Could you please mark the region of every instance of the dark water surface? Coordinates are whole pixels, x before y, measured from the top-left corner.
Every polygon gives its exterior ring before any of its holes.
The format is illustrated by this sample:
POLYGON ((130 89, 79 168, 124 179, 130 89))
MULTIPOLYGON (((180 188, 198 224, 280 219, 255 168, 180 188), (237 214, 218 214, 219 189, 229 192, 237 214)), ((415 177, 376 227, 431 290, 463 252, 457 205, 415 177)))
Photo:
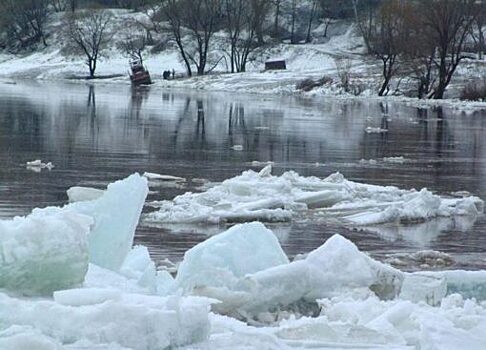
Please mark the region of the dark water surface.
MULTIPOLYGON (((29 213, 33 208, 67 203, 66 190, 74 185, 103 187, 136 171, 175 175, 190 179, 184 187, 168 186, 151 188, 150 200, 170 199, 187 191, 196 191, 201 179, 221 181, 253 167, 252 161, 273 161, 275 175, 293 169, 302 175, 326 176, 338 170, 351 180, 382 185, 393 185, 408 189, 426 187, 440 195, 456 191, 467 191, 486 199, 486 112, 465 115, 453 110, 421 109, 391 102, 333 100, 328 98, 310 100, 288 97, 171 91, 158 89, 133 91, 128 86, 103 86, 21 83, 15 85, 0 84, 0 217, 5 218, 29 213), (36 173, 26 168, 25 163, 35 159, 53 162, 56 168, 36 173), (383 157, 404 156, 407 160, 404 164, 383 162, 383 157), (365 133, 366 127, 388 127, 387 134, 365 133), (377 164, 362 164, 360 159, 376 159, 377 164), (233 145, 243 145, 243 151, 232 150, 233 145)), ((392 254, 432 249, 449 253, 456 261, 450 268, 486 269, 486 219, 481 217, 476 221, 466 218, 455 220, 438 220, 425 224, 407 227, 387 226, 358 231, 327 222, 300 222, 284 225, 272 226, 289 256, 307 252, 319 246, 334 233, 340 233, 353 240, 362 249, 383 261, 392 254)), ((205 227, 153 228, 142 225, 138 229, 136 242, 148 246, 157 262, 167 258, 178 262, 187 249, 224 228, 205 227)), ((411 270, 421 268, 411 263, 404 268, 411 270)))

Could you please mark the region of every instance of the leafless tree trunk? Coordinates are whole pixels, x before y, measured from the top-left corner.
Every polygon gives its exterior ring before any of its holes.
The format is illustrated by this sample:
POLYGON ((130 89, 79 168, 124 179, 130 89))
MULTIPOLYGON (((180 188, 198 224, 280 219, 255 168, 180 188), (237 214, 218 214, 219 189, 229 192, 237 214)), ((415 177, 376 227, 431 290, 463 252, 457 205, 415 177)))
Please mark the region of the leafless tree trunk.
POLYGON ((311 34, 312 26, 317 14, 318 4, 319 1, 317 0, 311 0, 311 10, 307 24, 307 29, 306 38, 305 42, 308 43, 311 41, 311 34))

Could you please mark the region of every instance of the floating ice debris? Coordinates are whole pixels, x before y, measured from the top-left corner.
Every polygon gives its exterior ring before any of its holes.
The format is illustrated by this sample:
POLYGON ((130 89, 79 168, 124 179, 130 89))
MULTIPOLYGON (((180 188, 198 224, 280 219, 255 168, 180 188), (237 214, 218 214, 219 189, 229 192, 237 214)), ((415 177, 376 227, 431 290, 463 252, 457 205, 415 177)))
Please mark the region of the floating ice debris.
POLYGON ((365 130, 366 133, 387 133, 388 131, 387 129, 383 129, 378 127, 367 127, 365 130))
POLYGON ((243 151, 243 149, 244 149, 242 145, 233 145, 231 148, 232 150, 237 151, 243 151))
POLYGON ((154 173, 146 172, 142 175, 146 178, 151 181, 165 181, 182 182, 186 182, 186 180, 185 178, 169 175, 165 175, 154 173))
POLYGON ((376 165, 378 162, 376 160, 372 159, 367 160, 365 159, 361 159, 359 163, 365 165, 376 165))
POLYGON ((406 162, 406 160, 403 156, 400 156, 396 157, 385 157, 384 156, 383 161, 389 163, 393 163, 402 164, 406 162))
POLYGON ((70 203, 89 201, 98 199, 104 194, 103 190, 88 187, 84 187, 77 186, 73 187, 72 187, 67 190, 67 195, 70 203))
POLYGON ((425 189, 420 191, 404 190, 391 186, 381 186, 362 184, 346 180, 341 174, 335 173, 324 179, 313 177, 303 177, 292 171, 276 176, 271 176, 271 165, 257 173, 251 170, 218 184, 201 193, 186 193, 176 197, 171 201, 158 202, 160 209, 146 216, 147 223, 162 224, 182 224, 261 221, 266 222, 288 221, 295 217, 302 217, 310 212, 317 213, 322 217, 333 217, 357 226, 382 224, 392 222, 403 222, 412 223, 421 222, 438 217, 465 216, 476 217, 484 211, 484 202, 477 197, 447 198, 436 195, 425 189))
POLYGON ((253 161, 252 160, 251 165, 256 167, 259 166, 265 166, 272 165, 272 167, 275 163, 271 161, 261 162, 263 161, 253 161))
POLYGON ((72 287, 81 284, 88 268, 88 234, 93 221, 91 217, 64 211, 58 208, 48 208, 44 209, 35 209, 28 217, 17 217, 11 220, 0 220, 0 287, 26 295, 50 294, 57 289, 72 287))
POLYGON ((53 169, 55 167, 54 166, 51 162, 45 163, 38 159, 39 160, 30 161, 26 163, 27 170, 28 169, 36 172, 40 172, 41 169, 48 169, 49 171, 53 169))
POLYGON ((453 265, 455 262, 453 258, 449 254, 432 250, 421 250, 421 251, 410 253, 396 253, 391 255, 387 257, 386 262, 393 265, 398 266, 406 266, 424 269, 441 268, 453 265))

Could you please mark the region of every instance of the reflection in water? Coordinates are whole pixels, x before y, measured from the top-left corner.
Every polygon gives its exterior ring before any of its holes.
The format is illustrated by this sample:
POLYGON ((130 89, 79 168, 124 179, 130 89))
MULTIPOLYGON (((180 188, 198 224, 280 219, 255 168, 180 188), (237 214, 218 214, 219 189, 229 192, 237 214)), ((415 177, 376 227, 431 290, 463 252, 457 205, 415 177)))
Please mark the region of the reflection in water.
MULTIPOLYGON (((428 188, 443 194, 462 190, 486 198, 486 118, 478 116, 468 117, 448 109, 419 109, 389 102, 306 100, 294 98, 162 91, 158 89, 84 85, 20 85, 0 85, 0 162, 0 216, 5 217, 28 213, 33 207, 64 204, 66 200, 65 190, 72 185, 103 187, 108 183, 136 171, 146 171, 180 176, 190 179, 186 187, 153 187, 149 200, 170 199, 186 191, 197 191, 201 178, 219 182, 246 170, 252 161, 275 162, 275 175, 293 169, 303 175, 324 177, 338 170, 351 180, 382 185, 395 185, 405 188, 428 188), (51 172, 31 173, 25 167, 25 161, 40 159, 53 162, 56 167, 51 172), (402 156, 408 160, 405 164, 382 163, 361 165, 359 159, 377 159, 402 156), (388 129, 388 133, 368 134, 364 131, 370 125, 388 129), (243 145, 243 151, 235 151, 234 145, 243 145)), ((432 222, 412 227, 390 227, 370 228, 365 231, 353 231, 330 223, 298 222, 286 227, 272 226, 276 231, 283 232, 282 243, 289 256, 306 252, 320 245, 333 233, 342 233, 356 242, 360 248, 378 257, 385 252, 408 251, 425 247, 461 254, 475 260, 464 264, 475 267, 486 266, 480 255, 486 251, 486 220, 481 218, 476 222, 432 222)), ((212 233, 208 227, 181 228, 176 234, 169 230, 140 227, 137 238, 138 242, 149 245, 154 257, 180 259, 184 251, 212 233)))

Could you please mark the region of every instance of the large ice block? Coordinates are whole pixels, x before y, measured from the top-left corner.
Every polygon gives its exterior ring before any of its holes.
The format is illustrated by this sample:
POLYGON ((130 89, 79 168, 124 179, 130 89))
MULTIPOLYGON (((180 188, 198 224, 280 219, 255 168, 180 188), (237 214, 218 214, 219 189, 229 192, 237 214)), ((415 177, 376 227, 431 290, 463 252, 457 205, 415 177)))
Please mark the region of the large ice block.
POLYGON ((91 231, 89 237, 89 246, 90 262, 105 268, 118 271, 132 247, 134 236, 148 191, 147 179, 137 174, 133 174, 125 179, 109 184, 104 194, 96 200, 73 203, 68 205, 64 209, 87 215, 93 217, 94 221, 94 226, 91 231))
POLYGON ((249 294, 249 299, 239 308, 246 311, 255 312, 285 306, 303 300, 313 302, 320 298, 331 297, 340 293, 356 289, 370 289, 383 299, 390 299, 398 295, 404 275, 399 271, 387 265, 377 262, 364 253, 360 252, 354 244, 340 235, 334 235, 319 248, 310 253, 306 259, 293 262, 287 265, 277 266, 248 276, 240 281, 237 289, 249 294))
POLYGON ((26 295, 48 294, 58 289, 68 288, 82 283, 88 267, 88 234, 93 221, 91 217, 57 208, 48 208, 44 209, 35 209, 28 217, 16 217, 11 220, 0 220, 0 287, 26 295))
POLYGON ((210 238, 194 247, 185 253, 184 259, 179 267, 176 279, 176 287, 182 289, 187 292, 191 292, 194 288, 211 287, 223 287, 232 288, 239 279, 249 274, 283 264, 288 264, 288 259, 273 233, 260 223, 249 223, 234 226, 225 232, 210 238))

